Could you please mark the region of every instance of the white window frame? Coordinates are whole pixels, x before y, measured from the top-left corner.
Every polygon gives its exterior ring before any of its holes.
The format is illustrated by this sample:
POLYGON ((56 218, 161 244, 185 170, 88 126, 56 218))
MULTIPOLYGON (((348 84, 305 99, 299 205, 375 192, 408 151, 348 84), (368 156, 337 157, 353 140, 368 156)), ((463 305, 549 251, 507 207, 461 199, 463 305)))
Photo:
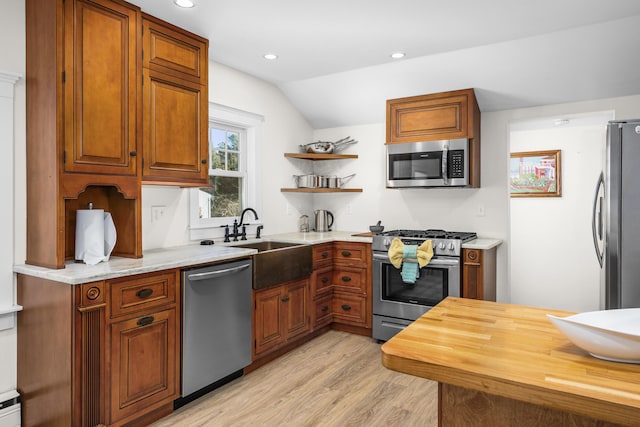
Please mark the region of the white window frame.
MULTIPOLYGON (((219 123, 244 130, 244 137, 240 149, 241 155, 240 168, 244 168, 244 175, 229 171, 217 171, 216 175, 225 176, 243 176, 243 206, 254 208, 260 215, 262 203, 258 187, 260 172, 260 165, 258 161, 260 154, 259 138, 264 116, 211 102, 209 102, 209 123, 219 123)), ((240 219, 235 217, 199 218, 199 189, 190 189, 190 240, 198 240, 209 238, 219 238, 224 236, 224 225, 232 226, 234 219, 240 219)), ((251 214, 245 222, 254 225, 261 224, 261 219, 256 221, 251 214)))

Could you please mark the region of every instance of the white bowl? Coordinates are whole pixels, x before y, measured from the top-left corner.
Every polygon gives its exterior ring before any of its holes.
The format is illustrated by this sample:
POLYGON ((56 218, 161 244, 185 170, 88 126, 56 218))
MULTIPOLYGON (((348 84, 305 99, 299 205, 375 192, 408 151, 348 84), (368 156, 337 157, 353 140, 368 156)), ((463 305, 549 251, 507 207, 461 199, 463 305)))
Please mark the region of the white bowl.
POLYGON ((581 313, 563 318, 547 314, 552 323, 577 346, 585 350, 595 357, 606 360, 629 363, 640 363, 640 308, 631 308, 629 309, 605 310, 581 313))

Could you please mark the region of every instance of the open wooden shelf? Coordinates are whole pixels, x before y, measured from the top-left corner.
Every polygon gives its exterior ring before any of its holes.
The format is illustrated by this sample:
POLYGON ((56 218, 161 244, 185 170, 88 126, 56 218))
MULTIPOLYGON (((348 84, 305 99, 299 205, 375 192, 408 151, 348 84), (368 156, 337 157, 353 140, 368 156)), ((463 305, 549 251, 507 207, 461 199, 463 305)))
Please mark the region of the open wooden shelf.
POLYGON ((316 160, 328 160, 347 159, 351 159, 358 158, 358 155, 354 154, 331 154, 309 153, 284 153, 284 156, 290 158, 295 158, 315 161, 316 160))
POLYGON ((310 193, 326 193, 347 192, 363 192, 363 190, 359 188, 281 188, 281 192, 287 192, 310 193))

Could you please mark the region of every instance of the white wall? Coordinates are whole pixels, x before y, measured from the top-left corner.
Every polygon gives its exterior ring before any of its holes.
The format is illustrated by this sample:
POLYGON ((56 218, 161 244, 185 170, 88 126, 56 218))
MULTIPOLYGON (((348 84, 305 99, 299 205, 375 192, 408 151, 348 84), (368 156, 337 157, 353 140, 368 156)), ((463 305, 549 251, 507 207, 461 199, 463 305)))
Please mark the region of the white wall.
MULTIPOLYGON (((4 178, 0 187, 0 198, 2 202, 0 209, 0 222, 13 228, 13 232, 1 231, 0 251, 2 255, 0 287, 0 306, 12 299, 14 287, 11 270, 14 259, 19 262, 24 260, 26 240, 25 231, 25 200, 24 196, 25 180, 24 152, 25 142, 25 93, 24 78, 20 78, 13 89, 13 100, 3 100, 2 114, 5 119, 9 113, 13 119, 13 123, 1 122, 3 136, 0 140, 6 163, 2 170, 15 172, 8 183, 4 178), (15 182, 13 189, 9 188, 11 181, 15 182), (12 134, 11 128, 15 128, 12 134), (13 109, 8 111, 4 108, 13 109)), ((25 76, 24 2, 3 2, 0 20, 0 70, 25 76)), ((17 332, 16 328, 0 331, 0 395, 16 388, 16 344, 17 332)))
POLYGON ((596 181, 604 166, 606 133, 607 116, 600 125, 513 131, 510 136, 511 152, 551 150, 561 150, 560 172, 561 176, 561 197, 519 197, 510 199, 511 240, 511 303, 522 304, 575 311, 587 311, 598 310, 600 306, 600 267, 594 252, 591 231, 592 207, 596 181))
MULTIPOLYGON (((308 211, 311 204, 311 199, 299 197, 292 200, 286 198, 284 193, 279 192, 281 187, 290 187, 292 182, 291 176, 296 170, 290 161, 282 156, 285 151, 297 151, 299 144, 311 142, 312 129, 299 112, 295 110, 279 89, 275 86, 220 64, 209 62, 209 101, 263 116, 264 120, 260 133, 259 180, 261 201, 260 206, 253 206, 264 224, 264 234, 282 233, 296 230, 300 211, 308 211), (292 209, 287 210, 287 203, 292 204, 292 209)), ((145 186, 142 192, 142 210, 143 250, 181 245, 192 243, 189 239, 189 189, 167 187, 145 186), (166 206, 165 214, 159 221, 151 223, 151 206, 166 206)))

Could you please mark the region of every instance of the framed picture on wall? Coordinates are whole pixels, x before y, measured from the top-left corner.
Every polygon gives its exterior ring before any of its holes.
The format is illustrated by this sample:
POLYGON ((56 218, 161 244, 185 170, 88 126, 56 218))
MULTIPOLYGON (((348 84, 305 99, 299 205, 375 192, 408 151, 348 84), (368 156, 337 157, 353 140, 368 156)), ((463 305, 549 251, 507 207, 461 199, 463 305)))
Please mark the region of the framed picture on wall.
POLYGON ((561 197, 561 150, 550 150, 548 151, 514 152, 510 154, 510 175, 509 180, 511 197, 561 197))

